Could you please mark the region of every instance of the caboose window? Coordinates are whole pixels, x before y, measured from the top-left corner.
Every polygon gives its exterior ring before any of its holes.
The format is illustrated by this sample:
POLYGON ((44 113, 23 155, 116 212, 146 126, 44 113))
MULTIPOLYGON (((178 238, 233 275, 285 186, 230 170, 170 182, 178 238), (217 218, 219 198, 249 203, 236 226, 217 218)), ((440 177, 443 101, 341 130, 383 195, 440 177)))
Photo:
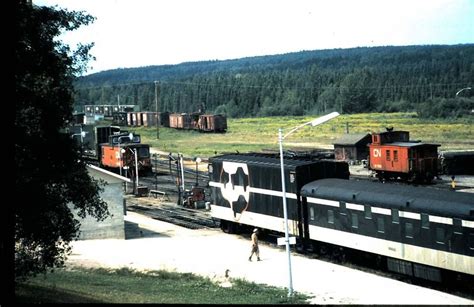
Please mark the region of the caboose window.
POLYGON ((394 223, 398 224, 399 222, 399 210, 397 209, 391 209, 392 213, 392 223, 394 223))
POLYGON ((330 224, 334 224, 334 211, 332 210, 328 210, 328 223, 330 224))
POLYGON ((396 163, 398 160, 398 150, 394 150, 393 154, 393 158, 396 163))
POLYGON ((380 233, 384 233, 384 218, 382 217, 378 217, 377 220, 377 231, 380 233))
POLYGON ((421 222, 422 228, 427 229, 429 229, 430 228, 429 223, 429 218, 428 214, 426 214, 422 213, 421 216, 421 222))
POLYGON ((445 229, 440 227, 437 227, 436 230, 436 242, 440 244, 445 244, 445 229))
POLYGON ((315 217, 314 211, 314 207, 310 207, 310 220, 314 221, 314 215, 315 217))
POLYGON ((392 160, 390 158, 390 150, 386 150, 386 160, 388 161, 392 160))
POLYGON ((413 226, 412 224, 407 222, 406 224, 405 222, 405 237, 408 238, 413 238, 413 226))
POLYGON ((365 205, 364 208, 364 214, 366 219, 372 219, 371 207, 369 205, 365 205))
POLYGON ((352 228, 358 228, 358 215, 356 213, 352 213, 351 216, 352 228))

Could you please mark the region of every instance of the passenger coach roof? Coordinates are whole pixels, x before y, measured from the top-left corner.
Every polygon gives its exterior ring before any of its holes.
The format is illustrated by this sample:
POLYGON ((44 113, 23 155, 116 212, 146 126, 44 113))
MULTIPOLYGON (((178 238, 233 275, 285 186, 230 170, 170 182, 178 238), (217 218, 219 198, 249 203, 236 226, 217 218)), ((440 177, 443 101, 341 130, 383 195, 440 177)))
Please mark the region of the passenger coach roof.
MULTIPOLYGON (((229 154, 211 157, 209 160, 212 164, 213 161, 225 161, 241 163, 245 163, 255 165, 262 165, 274 167, 280 167, 280 159, 278 154, 259 154, 229 154)), ((317 163, 321 160, 316 160, 314 161, 309 159, 295 158, 285 158, 284 163, 285 167, 290 167, 290 168, 313 164, 317 163)))
POLYGON ((474 220, 474 193, 456 192, 425 187, 416 187, 403 185, 387 184, 376 182, 346 180, 340 179, 320 179, 302 186, 301 196, 320 198, 359 204, 375 205, 379 207, 400 209, 404 209, 408 211, 423 212, 444 216, 466 218, 470 220, 474 220))

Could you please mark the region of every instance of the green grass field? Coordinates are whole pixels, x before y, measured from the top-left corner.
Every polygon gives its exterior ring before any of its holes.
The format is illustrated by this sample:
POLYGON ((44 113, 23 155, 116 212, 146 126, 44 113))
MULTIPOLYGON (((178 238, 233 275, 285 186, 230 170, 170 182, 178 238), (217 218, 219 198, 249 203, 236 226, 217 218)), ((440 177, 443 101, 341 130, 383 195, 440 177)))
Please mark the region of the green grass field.
MULTIPOLYGON (((409 130, 411 140, 420 140, 424 142, 440 144, 439 151, 474 149, 474 117, 455 120, 430 120, 417 118, 416 113, 368 113, 366 114, 342 115, 330 121, 315 127, 308 126, 302 128, 284 140, 285 149, 304 147, 309 149, 314 148, 332 148, 333 142, 344 134, 348 128, 350 133, 359 133, 382 132, 387 127, 392 127, 396 130, 409 130)), ((142 135, 142 141, 161 151, 176 153, 180 152, 187 156, 193 156, 208 157, 226 152, 246 152, 267 150, 278 150, 278 128, 282 128, 284 133, 301 124, 311 120, 315 117, 270 117, 258 118, 228 119, 228 132, 223 134, 205 133, 159 127, 159 139, 157 139, 157 129, 153 127, 130 127, 124 128, 142 135)))
POLYGON ((231 280, 233 286, 229 288, 222 287, 208 279, 191 274, 162 271, 154 271, 145 273, 130 270, 125 268, 117 270, 76 268, 72 270, 59 269, 45 275, 40 275, 24 283, 16 285, 16 303, 131 303, 135 304, 142 303, 165 304, 307 304, 308 297, 297 292, 293 298, 287 298, 287 290, 248 282, 239 279, 231 280))

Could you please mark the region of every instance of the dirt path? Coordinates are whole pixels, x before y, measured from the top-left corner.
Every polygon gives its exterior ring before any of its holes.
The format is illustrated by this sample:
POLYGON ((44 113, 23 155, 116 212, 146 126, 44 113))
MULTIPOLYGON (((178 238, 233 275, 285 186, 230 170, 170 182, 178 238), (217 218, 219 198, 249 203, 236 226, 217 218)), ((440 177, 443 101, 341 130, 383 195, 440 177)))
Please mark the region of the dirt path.
MULTIPOLYGON (((77 241, 73 243, 73 252, 67 264, 97 267, 128 267, 141 270, 156 270, 163 269, 181 272, 189 272, 218 279, 223 277, 226 269, 230 270, 230 278, 242 278, 250 281, 282 287, 288 287, 288 274, 287 257, 284 249, 262 245, 261 250, 261 262, 248 262, 250 244, 248 240, 239 236, 226 234, 217 229, 209 230, 191 230, 167 223, 158 221, 133 212, 127 212, 126 221, 138 224, 142 233, 141 237, 135 239, 119 240, 99 240, 77 241)), ((433 290, 412 285, 318 260, 304 258, 296 254, 291 255, 294 290, 311 294, 313 304, 474 304, 474 301, 433 290)))

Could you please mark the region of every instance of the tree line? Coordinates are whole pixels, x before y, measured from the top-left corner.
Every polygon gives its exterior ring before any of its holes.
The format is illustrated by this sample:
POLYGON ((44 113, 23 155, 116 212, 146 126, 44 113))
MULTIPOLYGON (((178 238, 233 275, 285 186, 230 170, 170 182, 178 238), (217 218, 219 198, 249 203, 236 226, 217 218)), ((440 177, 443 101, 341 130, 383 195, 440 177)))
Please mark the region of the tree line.
MULTIPOLYGON (((450 45, 355 48, 297 52, 280 55, 245 58, 236 60, 193 62, 175 65, 153 66, 105 71, 80 78, 76 83, 76 109, 80 111, 83 104, 139 104, 143 110, 152 111, 156 110, 154 81, 159 81, 159 111, 182 112, 193 112, 203 103, 208 112, 223 113, 231 117, 242 117, 319 114, 334 111, 345 113, 415 111, 424 117, 441 116, 462 116, 474 109, 473 90, 463 91, 456 99, 462 99, 462 103, 451 102, 458 90, 472 86, 474 78, 474 44, 450 45), (430 105, 449 104, 449 112, 434 114, 429 107, 430 105)), ((441 110, 443 106, 435 109, 441 110)))

